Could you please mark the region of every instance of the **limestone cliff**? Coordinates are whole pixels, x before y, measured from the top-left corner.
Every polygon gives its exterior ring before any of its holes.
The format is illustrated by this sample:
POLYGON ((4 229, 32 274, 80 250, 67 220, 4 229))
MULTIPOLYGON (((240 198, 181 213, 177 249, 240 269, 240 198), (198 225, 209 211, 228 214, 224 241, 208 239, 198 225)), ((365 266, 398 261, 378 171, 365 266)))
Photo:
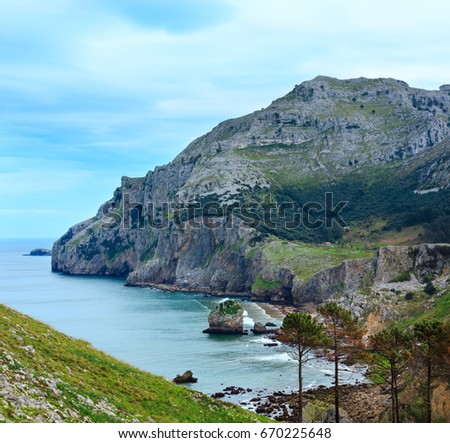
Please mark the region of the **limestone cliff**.
POLYGON ((294 303, 299 305, 309 301, 320 303, 336 296, 351 293, 357 293, 365 289, 378 288, 391 283, 410 282, 411 287, 421 287, 426 277, 434 279, 443 276, 449 277, 450 269, 450 244, 421 244, 417 246, 392 246, 380 248, 372 258, 345 261, 339 265, 319 272, 305 283, 292 288, 294 303))
MULTIPOLYGON (((359 288, 367 280, 381 278, 373 260, 363 259, 357 262, 326 261, 305 278, 285 261, 284 266, 273 266, 267 251, 273 238, 291 242, 315 242, 336 241, 347 229, 338 219, 336 213, 349 223, 383 214, 387 221, 386 230, 430 221, 449 214, 450 190, 450 94, 444 87, 437 91, 428 91, 411 88, 404 82, 392 79, 364 79, 340 80, 327 77, 318 77, 295 87, 290 93, 260 111, 221 123, 210 132, 194 141, 170 163, 149 172, 142 178, 123 177, 111 200, 102 205, 94 217, 73 227, 55 243, 52 253, 52 271, 74 274, 123 275, 129 284, 169 285, 186 290, 217 293, 253 295, 255 299, 299 303, 314 297, 324 299, 337 288, 359 288), (348 202, 339 210, 338 201, 348 202), (312 207, 313 221, 308 220, 312 207), (335 202, 327 201, 330 194, 335 202)), ((380 264, 384 258, 387 252, 380 252, 380 264)))

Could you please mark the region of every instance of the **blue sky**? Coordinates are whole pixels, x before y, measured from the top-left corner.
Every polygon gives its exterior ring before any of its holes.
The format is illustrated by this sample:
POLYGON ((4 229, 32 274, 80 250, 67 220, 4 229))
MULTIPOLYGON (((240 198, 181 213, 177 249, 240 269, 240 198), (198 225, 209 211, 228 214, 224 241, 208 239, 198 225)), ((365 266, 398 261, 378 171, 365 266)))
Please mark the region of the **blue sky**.
POLYGON ((58 237, 75 223, 93 215, 101 203, 110 198, 122 175, 141 176, 158 165, 168 163, 192 140, 226 118, 236 117, 268 105, 274 99, 287 93, 297 84, 321 74, 343 78, 360 77, 392 77, 405 80, 412 86, 434 89, 450 81, 450 4, 447 0, 366 2, 353 0, 328 1, 270 0, 0 0, 0 237, 58 237))

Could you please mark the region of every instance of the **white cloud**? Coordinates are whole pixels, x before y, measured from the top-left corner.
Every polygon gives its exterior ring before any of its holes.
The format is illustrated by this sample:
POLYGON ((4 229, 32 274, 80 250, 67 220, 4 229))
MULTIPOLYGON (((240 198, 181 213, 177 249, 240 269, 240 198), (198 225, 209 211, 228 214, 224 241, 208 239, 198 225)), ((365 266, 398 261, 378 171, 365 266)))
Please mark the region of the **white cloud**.
MULTIPOLYGON (((450 81, 450 47, 447 35, 450 23, 450 4, 447 0, 362 2, 355 0, 328 1, 282 0, 224 0, 235 12, 205 26, 205 21, 188 27, 156 26, 137 20, 105 1, 71 0, 0 0, 0 47, 0 89, 2 112, 0 131, 0 192, 3 208, 15 209, 4 199, 20 197, 44 208, 50 207, 40 195, 53 195, 58 210, 67 210, 67 194, 72 200, 73 214, 86 206, 86 199, 107 198, 123 174, 143 172, 159 163, 167 163, 190 141, 226 118, 236 117, 268 105, 272 100, 288 92, 296 84, 320 74, 344 78, 357 77, 393 77, 407 81, 411 86, 433 88, 450 81), (3 157, 23 156, 11 163, 3 157)), ((92 207, 100 205, 100 200, 91 203, 92 207)))

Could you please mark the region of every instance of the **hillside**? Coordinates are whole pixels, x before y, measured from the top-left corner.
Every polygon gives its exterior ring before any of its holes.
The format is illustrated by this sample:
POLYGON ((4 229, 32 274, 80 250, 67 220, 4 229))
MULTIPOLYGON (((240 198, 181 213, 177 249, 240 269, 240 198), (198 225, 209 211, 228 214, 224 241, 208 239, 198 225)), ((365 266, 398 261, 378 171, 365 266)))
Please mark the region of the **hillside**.
POLYGON ((300 85, 262 110, 221 123, 208 133, 195 140, 170 163, 157 168, 141 178, 123 177, 111 200, 102 205, 94 217, 70 228, 53 246, 52 271, 77 274, 125 275, 130 285, 144 284, 223 294, 250 295, 254 299, 298 304, 302 301, 296 296, 314 275, 354 258, 369 258, 388 239, 397 244, 449 243, 450 236, 450 87, 444 85, 437 91, 420 90, 394 79, 361 79, 341 80, 321 76, 300 85), (321 250, 323 242, 339 244, 343 249, 321 250), (404 242, 396 241, 398 233, 405 230, 410 234, 404 242))
POLYGON ((160 377, 139 370, 92 348, 89 343, 71 338, 41 323, 0 304, 0 422, 190 422, 265 422, 266 418, 244 410, 232 404, 214 400, 201 393, 178 386, 160 377))

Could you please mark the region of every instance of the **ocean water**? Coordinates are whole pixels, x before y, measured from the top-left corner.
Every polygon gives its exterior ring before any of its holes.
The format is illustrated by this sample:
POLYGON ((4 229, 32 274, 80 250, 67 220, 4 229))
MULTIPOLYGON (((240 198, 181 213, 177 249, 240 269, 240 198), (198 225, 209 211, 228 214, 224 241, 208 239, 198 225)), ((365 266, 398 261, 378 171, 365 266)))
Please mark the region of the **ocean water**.
MULTIPOLYGON (((0 303, 40 320, 71 336, 89 341, 93 346, 137 367, 171 379, 187 370, 192 370, 198 382, 190 387, 208 394, 218 392, 231 385, 252 389, 252 393, 241 396, 233 396, 227 400, 239 402, 249 398, 259 391, 293 390, 297 385, 296 364, 284 347, 264 347, 268 339, 261 336, 248 335, 218 336, 203 334, 202 330, 208 327, 207 317, 211 309, 224 299, 198 294, 169 293, 147 288, 124 287, 124 279, 107 277, 69 276, 52 273, 50 267, 50 257, 34 257, 22 255, 37 247, 51 247, 52 240, 0 240, 0 303)), ((282 319, 267 306, 245 301, 241 301, 245 311, 245 328, 250 330, 255 321, 280 323, 282 319)), ((331 385, 332 367, 327 361, 313 361, 304 371, 304 386, 331 385)), ((363 376, 349 373, 343 375, 343 382, 353 382, 363 376)))

